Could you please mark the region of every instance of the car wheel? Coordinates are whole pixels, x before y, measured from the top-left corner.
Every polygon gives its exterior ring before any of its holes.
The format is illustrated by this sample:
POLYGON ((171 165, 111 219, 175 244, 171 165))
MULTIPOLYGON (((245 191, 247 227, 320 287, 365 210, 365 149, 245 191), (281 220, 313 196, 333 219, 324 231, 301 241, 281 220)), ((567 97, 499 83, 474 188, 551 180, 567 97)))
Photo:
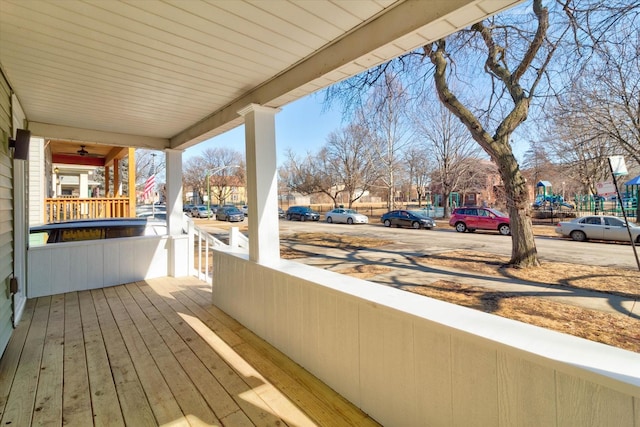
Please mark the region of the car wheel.
POLYGON ((466 231, 467 229, 466 225, 462 222, 459 222, 455 224, 455 228, 457 232, 461 232, 462 233, 466 231))
POLYGON ((304 222, 305 220, 306 222, 306 216, 302 215, 300 218, 300 220, 304 222))
POLYGON ((326 219, 327 224, 328 223, 332 223, 333 222, 331 217, 329 215, 326 219))
POLYGON ((391 227, 391 221, 388 219, 387 218, 384 222, 384 225, 387 227, 391 227))
POLYGON ((353 225, 353 219, 351 218, 347 218, 347 224, 351 225, 352 223, 353 225))
POLYGON ((573 240, 577 241, 582 242, 587 240, 586 234, 583 231, 577 230, 570 232, 570 236, 573 240))
POLYGON ((498 230, 501 235, 509 235, 510 233, 510 226, 505 224, 503 224, 499 226, 498 230))
POLYGON ((287 220, 291 220, 291 215, 289 214, 287 214, 286 217, 287 220))
POLYGON ((639 234, 636 240, 636 243, 639 244, 640 244, 640 236, 639 234))
POLYGON ((412 227, 415 229, 419 229, 420 227, 420 223, 416 221, 413 221, 412 223, 412 227))

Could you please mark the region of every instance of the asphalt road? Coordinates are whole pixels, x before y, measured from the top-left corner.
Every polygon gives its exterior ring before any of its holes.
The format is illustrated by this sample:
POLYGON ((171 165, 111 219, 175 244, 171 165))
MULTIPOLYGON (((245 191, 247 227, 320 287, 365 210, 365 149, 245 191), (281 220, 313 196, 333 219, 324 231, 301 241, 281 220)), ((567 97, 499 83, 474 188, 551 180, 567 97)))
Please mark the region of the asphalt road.
MULTIPOLYGON (((378 223, 363 225, 329 224, 325 222, 303 222, 280 220, 280 236, 298 232, 320 232, 356 235, 389 240, 398 245, 406 244, 408 249, 419 250, 427 254, 434 254, 454 249, 473 250, 508 256, 511 254, 511 236, 502 236, 497 233, 478 231, 474 233, 458 233, 447 225, 430 230, 419 230, 400 228, 388 228, 378 223)), ((536 245, 539 257, 543 260, 633 269, 638 269, 631 244, 616 243, 578 242, 558 237, 536 237, 536 245)), ((640 247, 636 248, 640 256, 640 247)))

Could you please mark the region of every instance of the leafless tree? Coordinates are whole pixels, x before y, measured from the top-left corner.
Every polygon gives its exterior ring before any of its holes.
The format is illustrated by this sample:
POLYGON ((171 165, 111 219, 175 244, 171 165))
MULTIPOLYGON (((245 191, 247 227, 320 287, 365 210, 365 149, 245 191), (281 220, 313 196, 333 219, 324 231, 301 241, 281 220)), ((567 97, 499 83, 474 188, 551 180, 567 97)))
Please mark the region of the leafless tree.
POLYGON ((413 141, 412 129, 408 112, 406 107, 409 101, 409 95, 399 78, 392 73, 383 72, 379 81, 375 83, 366 104, 366 108, 358 111, 358 123, 366 123, 372 146, 375 151, 377 159, 375 159, 382 167, 383 173, 379 175, 380 179, 387 191, 387 209, 395 209, 395 199, 396 175, 399 169, 403 153, 413 141))
POLYGON ((367 192, 380 174, 380 169, 375 159, 375 151, 371 136, 366 128, 357 124, 352 124, 338 131, 331 133, 324 148, 326 162, 326 168, 332 170, 331 174, 335 183, 345 195, 349 208, 367 192))
POLYGON ((459 189, 462 177, 469 176, 469 170, 474 168, 474 162, 467 160, 480 158, 482 150, 473 141, 463 123, 447 110, 442 103, 424 97, 418 104, 414 113, 415 126, 426 151, 429 152, 435 163, 438 185, 443 195, 445 218, 450 215, 449 197, 452 191, 459 189))
POLYGON ((419 208, 430 190, 431 178, 431 173, 435 168, 434 161, 434 157, 430 150, 423 145, 415 144, 406 151, 404 155, 404 160, 406 167, 407 175, 407 179, 411 187, 415 188, 417 198, 419 208))
POLYGON ((242 154, 234 150, 227 148, 216 147, 204 150, 201 155, 190 158, 184 165, 183 174, 183 188, 191 188, 193 192, 198 194, 199 201, 203 200, 205 194, 211 193, 211 202, 218 203, 223 203, 228 200, 233 186, 244 186, 246 182, 246 167, 242 154))
POLYGON ((309 152, 303 157, 299 156, 291 150, 287 150, 285 163, 279 169, 279 177, 287 183, 285 184, 289 191, 296 192, 306 195, 309 195, 321 192, 322 185, 316 155, 309 152))
POLYGON ((202 157, 196 156, 188 159, 183 166, 183 187, 184 191, 190 190, 193 194, 191 202, 198 204, 202 203, 206 190, 205 179, 203 178, 206 174, 206 166, 202 157))
POLYGON ((555 108, 549 110, 550 118, 559 134, 564 134, 579 131, 582 140, 599 141, 609 147, 614 154, 624 155, 636 165, 640 165, 640 33, 636 24, 632 34, 627 34, 630 30, 624 21, 615 26, 618 31, 612 31, 605 40, 596 46, 594 55, 590 56, 585 64, 575 72, 569 90, 557 97, 555 108), (559 116, 563 120, 554 120, 559 116))
MULTIPOLYGON (((512 136, 529 115, 532 105, 536 106, 557 89, 553 83, 567 84, 561 77, 569 61, 563 61, 556 69, 549 68, 558 52, 565 53, 564 59, 577 57, 588 52, 599 42, 596 31, 603 35, 603 30, 593 24, 597 21, 609 28, 613 27, 618 13, 630 9, 629 2, 621 0, 531 0, 523 5, 476 24, 451 36, 428 44, 420 51, 415 51, 374 68, 327 91, 326 100, 340 99, 350 105, 362 98, 361 94, 382 81, 389 75, 402 76, 404 87, 413 86, 415 91, 425 87, 427 76, 432 77, 440 100, 466 127, 469 133, 497 166, 504 186, 507 208, 511 221, 512 243, 511 265, 521 268, 537 266, 539 262, 532 229, 528 190, 511 145, 512 136), (414 62, 417 55, 423 58, 422 67, 414 62), (473 96, 463 89, 466 85, 473 88, 473 96)), ((635 1, 631 7, 638 7, 635 1)))

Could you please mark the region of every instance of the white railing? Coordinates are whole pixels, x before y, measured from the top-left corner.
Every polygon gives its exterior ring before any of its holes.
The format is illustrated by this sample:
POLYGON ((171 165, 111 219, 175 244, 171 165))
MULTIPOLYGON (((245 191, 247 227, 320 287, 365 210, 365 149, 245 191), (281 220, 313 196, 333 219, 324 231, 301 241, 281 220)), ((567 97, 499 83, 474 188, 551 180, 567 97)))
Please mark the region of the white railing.
POLYGON ((640 354, 593 342, 385 286, 286 260, 267 266, 250 261, 247 255, 216 248, 212 292, 213 303, 253 332, 270 343, 383 425, 390 426, 517 426, 532 425, 558 427, 571 426, 638 427, 640 400, 640 354))
POLYGON ((197 226, 191 219, 186 220, 186 228, 184 231, 189 235, 189 248, 193 248, 188 261, 192 275, 212 285, 213 263, 213 248, 226 249, 238 248, 243 252, 248 252, 248 238, 241 233, 237 227, 232 227, 229 232, 228 244, 216 238, 206 231, 197 226))

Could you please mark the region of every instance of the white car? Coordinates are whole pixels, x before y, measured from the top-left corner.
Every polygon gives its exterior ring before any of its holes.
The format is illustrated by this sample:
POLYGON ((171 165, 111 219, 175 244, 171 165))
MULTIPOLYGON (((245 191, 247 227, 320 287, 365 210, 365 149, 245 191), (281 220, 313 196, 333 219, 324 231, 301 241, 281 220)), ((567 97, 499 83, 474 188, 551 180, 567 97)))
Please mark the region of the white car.
POLYGON ((570 221, 563 222, 559 222, 556 227, 555 232, 566 237, 570 237, 576 241, 585 241, 590 239, 597 240, 624 241, 630 242, 629 232, 636 243, 640 244, 640 226, 630 223, 628 231, 623 219, 613 216, 592 215, 574 219, 570 221))
POLYGON ((368 223, 368 217, 365 215, 357 213, 354 209, 337 208, 330 211, 325 214, 326 222, 331 223, 363 224, 368 223))

